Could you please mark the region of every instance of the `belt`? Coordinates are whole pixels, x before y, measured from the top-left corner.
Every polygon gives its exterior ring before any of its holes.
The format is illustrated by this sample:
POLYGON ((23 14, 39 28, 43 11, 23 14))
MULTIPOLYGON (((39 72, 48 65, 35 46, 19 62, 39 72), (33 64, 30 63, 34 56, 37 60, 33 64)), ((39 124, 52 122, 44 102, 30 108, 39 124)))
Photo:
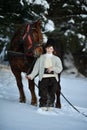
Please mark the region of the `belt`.
POLYGON ((54 74, 54 71, 48 72, 48 69, 46 67, 44 70, 44 74, 54 74))

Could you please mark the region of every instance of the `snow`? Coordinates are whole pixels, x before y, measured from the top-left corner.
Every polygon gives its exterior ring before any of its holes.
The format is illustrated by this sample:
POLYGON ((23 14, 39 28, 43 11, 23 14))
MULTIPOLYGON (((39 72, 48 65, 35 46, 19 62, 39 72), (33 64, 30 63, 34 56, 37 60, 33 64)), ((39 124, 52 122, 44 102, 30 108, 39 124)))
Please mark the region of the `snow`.
POLYGON ((4 59, 5 54, 6 46, 7 43, 6 43, 2 50, 0 54, 0 61, 1 63, 4 59))
POLYGON ((67 7, 69 5, 67 3, 63 3, 65 4, 61 7, 67 7))
POLYGON ((83 14, 81 14, 79 15, 83 18, 87 18, 87 15, 83 14))
POLYGON ((87 11, 87 7, 84 5, 82 5, 82 10, 83 10, 87 11))
POLYGON ((7 42, 9 42, 9 38, 7 36, 4 38, 0 37, 0 43, 1 41, 0 45, 3 43, 1 42, 5 42, 4 46, 3 47, 1 52, 0 53, 0 61, 1 63, 4 59, 5 53, 6 55, 6 50, 7 42))
POLYGON ((75 22, 73 18, 72 18, 67 22, 70 23, 74 24, 75 22))
MULTIPOLYGON (((29 6, 30 2, 31 3, 44 6, 45 9, 49 9, 49 5, 47 1, 45 0, 33 0, 35 1, 31 0, 25 0, 29 6)), ((24 5, 23 0, 20 0, 21 5, 24 5)))
POLYGON ((46 23, 44 28, 46 32, 50 32, 54 31, 55 27, 54 22, 53 24, 52 20, 48 20, 48 22, 46 23))
POLYGON ((4 18, 4 16, 0 15, 0 18, 4 18))
POLYGON ((85 35, 83 35, 79 33, 77 35, 79 39, 82 39, 80 38, 85 39, 85 35))
POLYGON ((78 0, 76 2, 78 6, 80 3, 80 1, 78 0))
MULTIPOLYGON (((24 90, 26 95, 27 103, 23 104, 18 102, 18 97, 19 95, 15 79, 10 69, 3 67, 5 68, 0 68, 0 112, 0 130, 25 130, 49 130, 47 129, 54 130, 78 130, 76 129, 83 130, 87 130, 87 117, 85 117, 81 114, 80 114, 71 107, 65 100, 61 95, 61 99, 62 107, 61 109, 54 108, 54 110, 49 112, 43 111, 37 106, 36 107, 29 104, 31 99, 30 93, 28 90, 28 84, 24 73, 22 73, 23 82, 24 86, 24 90)), ((82 76, 77 77, 74 75, 73 75, 66 73, 63 72, 61 79, 62 92, 67 98, 81 113, 85 113, 87 116, 87 78, 86 78, 82 76)), ((35 90, 38 98, 39 99, 38 95, 38 91, 37 86, 35 90)), ((38 78, 36 78, 35 82, 37 82, 38 78)))
POLYGON ((23 7, 24 5, 24 4, 22 0, 20 0, 20 3, 23 7))
POLYGON ((69 33, 74 34, 75 34, 75 32, 71 30, 69 30, 69 29, 65 31, 64 35, 67 36, 68 36, 69 33))
POLYGON ((76 67, 75 66, 74 60, 72 55, 70 51, 66 51, 68 52, 64 55, 64 65, 67 69, 68 67, 67 72, 76 74, 77 76, 79 72, 78 71, 76 67))
POLYGON ((35 0, 34 3, 35 4, 41 5, 44 6, 45 9, 49 9, 49 5, 46 0, 35 0))

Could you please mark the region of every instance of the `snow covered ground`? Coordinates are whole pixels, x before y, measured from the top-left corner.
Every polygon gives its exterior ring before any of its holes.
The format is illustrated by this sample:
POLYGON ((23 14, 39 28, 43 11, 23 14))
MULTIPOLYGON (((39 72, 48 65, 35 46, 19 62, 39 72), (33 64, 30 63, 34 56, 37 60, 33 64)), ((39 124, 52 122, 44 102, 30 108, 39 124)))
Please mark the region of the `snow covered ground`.
MULTIPOLYGON (((31 99, 30 93, 28 89, 28 84, 26 79, 25 78, 25 74, 22 74, 24 87, 25 92, 27 100, 27 103, 23 104, 18 102, 19 94, 16 85, 15 79, 10 69, 2 68, 0 68, 0 130, 44 130, 78 130, 76 129, 83 130, 87 130, 87 118, 80 114, 71 107, 65 100, 61 95, 62 109, 59 109, 61 110, 55 108, 53 111, 45 112, 47 111, 42 111, 38 106, 36 107, 30 105, 30 97, 31 99)), ((87 78, 81 77, 77 77, 74 75, 62 74, 61 79, 62 92, 67 98, 75 107, 81 111, 81 113, 85 113, 87 116, 87 78)), ((36 93, 38 96, 38 90, 36 87, 36 93)))

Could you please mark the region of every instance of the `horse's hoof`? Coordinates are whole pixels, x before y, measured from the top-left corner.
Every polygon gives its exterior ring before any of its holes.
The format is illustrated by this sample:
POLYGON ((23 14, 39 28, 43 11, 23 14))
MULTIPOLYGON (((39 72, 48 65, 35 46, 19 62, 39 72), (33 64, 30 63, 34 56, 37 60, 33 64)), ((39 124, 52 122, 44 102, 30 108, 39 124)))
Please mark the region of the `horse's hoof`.
POLYGON ((61 109, 61 104, 56 104, 56 106, 54 107, 61 109))
POLYGON ((37 106, 37 102, 33 101, 32 100, 31 105, 36 106, 37 106))
POLYGON ((31 105, 36 106, 37 106, 37 103, 31 103, 31 105))
POLYGON ((25 99, 20 98, 19 101, 21 103, 26 103, 26 99, 24 98, 25 99))
POLYGON ((32 97, 31 104, 31 105, 36 106, 37 106, 37 98, 35 96, 33 99, 32 97))

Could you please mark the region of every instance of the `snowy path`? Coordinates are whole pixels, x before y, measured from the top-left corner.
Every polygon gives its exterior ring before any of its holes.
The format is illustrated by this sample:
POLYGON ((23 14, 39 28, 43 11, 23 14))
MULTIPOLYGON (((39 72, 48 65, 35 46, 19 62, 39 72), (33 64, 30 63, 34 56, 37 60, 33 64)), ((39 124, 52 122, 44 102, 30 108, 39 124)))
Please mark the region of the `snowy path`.
MULTIPOLYGON (((50 112, 45 112, 38 108, 38 106, 36 107, 30 105, 30 94, 27 85, 27 81, 25 78, 24 74, 22 74, 25 93, 26 94, 27 102, 26 104, 22 104, 18 102, 18 88, 17 90, 15 79, 13 75, 9 69, 0 69, 0 130, 25 130, 49 130, 47 129, 54 130, 78 130, 76 129, 83 130, 87 130, 87 118, 83 116, 74 110, 65 100, 61 95, 62 108, 61 110, 54 108, 54 111, 50 112)), ((75 77, 72 75, 62 75, 61 80, 62 92, 75 107, 86 114, 87 114, 87 78, 79 77, 75 77)), ((38 91, 36 87, 36 93, 38 96, 38 91)))

